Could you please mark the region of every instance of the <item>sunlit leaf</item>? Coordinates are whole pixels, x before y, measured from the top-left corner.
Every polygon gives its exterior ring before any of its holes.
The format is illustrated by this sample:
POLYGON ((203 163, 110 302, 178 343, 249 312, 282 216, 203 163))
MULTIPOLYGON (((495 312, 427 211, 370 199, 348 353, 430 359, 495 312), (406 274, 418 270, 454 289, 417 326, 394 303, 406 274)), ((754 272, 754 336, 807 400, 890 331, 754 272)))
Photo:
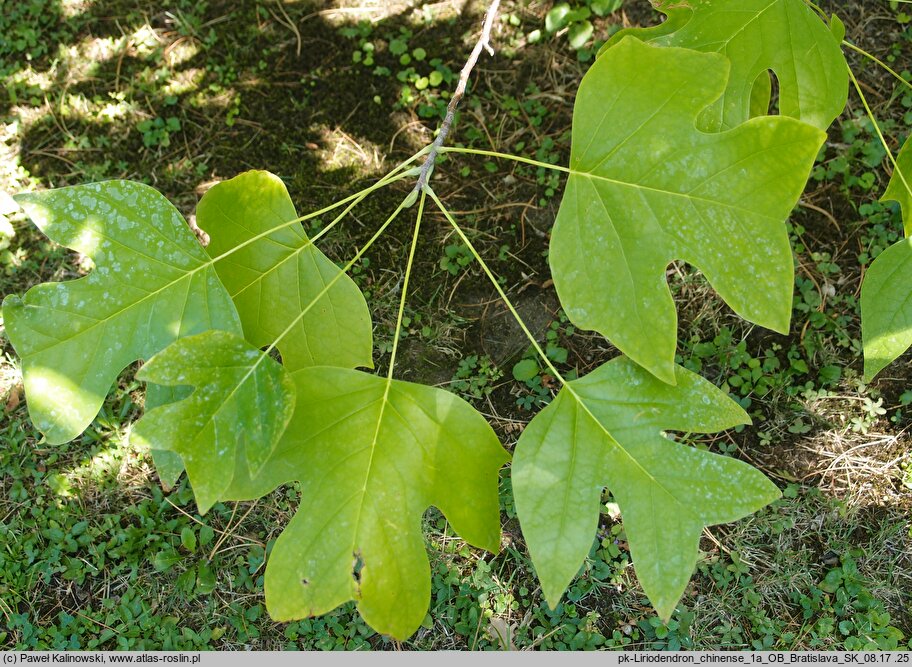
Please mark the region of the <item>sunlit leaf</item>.
POLYGON ((421 527, 422 514, 431 504, 442 511, 458 535, 471 544, 495 552, 499 546, 498 469, 509 459, 486 420, 461 398, 443 390, 343 369, 316 367, 292 373, 297 389, 297 409, 273 457, 256 477, 246 479, 241 465, 225 498, 238 500, 256 498, 287 482, 300 481, 301 501, 296 514, 276 543, 267 564, 265 583, 267 607, 273 619, 283 621, 324 613, 349 600, 357 600, 360 614, 376 630, 403 640, 419 628, 429 606, 430 574, 421 527))
POLYGON ((148 410, 134 428, 132 436, 137 442, 147 444, 154 450, 165 450, 178 454, 186 467, 200 512, 205 513, 224 493, 231 484, 237 467, 245 467, 249 475, 256 475, 272 454, 295 409, 295 387, 288 373, 281 365, 236 335, 213 330, 176 341, 146 363, 137 375, 139 379, 167 387, 193 387, 194 391, 180 400, 148 410))
POLYGON ((772 70, 779 83, 779 111, 783 115, 799 119, 821 129, 827 129, 845 107, 848 91, 848 72, 840 44, 838 24, 831 30, 804 0, 678 0, 659 2, 654 3, 669 16, 664 23, 652 28, 634 28, 618 32, 602 49, 602 54, 628 34, 656 45, 680 47, 724 54, 731 63, 731 72, 723 94, 700 116, 699 127, 712 131, 734 127, 750 118, 752 89, 760 74, 772 70))
POLYGON ((197 207, 197 224, 211 237, 207 252, 215 258, 274 228, 272 233, 252 242, 215 263, 219 276, 233 298, 244 327, 245 338, 259 348, 276 342, 284 365, 291 370, 313 365, 327 365, 351 368, 358 366, 372 367, 372 328, 367 304, 359 289, 347 275, 343 275, 301 318, 300 314, 342 270, 311 243, 300 224, 286 225, 298 217, 284 184, 279 178, 265 171, 249 171, 213 187, 204 196, 197 207))
POLYGON ((550 263, 559 298, 573 324, 602 333, 628 356, 667 382, 673 382, 677 323, 674 305, 665 279, 669 262, 682 259, 698 267, 731 308, 748 320, 780 332, 789 331, 794 263, 784 222, 801 194, 825 133, 791 118, 758 117, 722 134, 705 134, 693 126, 698 112, 724 91, 728 67, 723 56, 682 49, 652 47, 629 37, 600 57, 584 77, 575 103, 569 177, 551 240, 550 263))
POLYGON ((666 385, 626 358, 619 357, 564 387, 550 405, 532 419, 517 443, 512 466, 512 484, 521 526, 548 604, 554 607, 589 552, 598 525, 602 490, 606 485, 619 506, 636 573, 641 585, 663 619, 668 619, 685 588, 697 560, 699 539, 704 526, 734 521, 762 507, 778 497, 778 489, 758 471, 743 462, 673 442, 662 431, 712 432, 750 422, 743 410, 711 383, 677 366, 676 386, 666 385))
POLYGON ((32 421, 53 445, 75 438, 91 423, 120 372, 135 360, 149 358, 178 338, 214 328, 240 332, 240 325, 233 305, 208 258, 178 211, 161 194, 146 185, 128 181, 111 181, 19 195, 16 199, 38 227, 53 241, 91 257, 97 267, 86 277, 63 283, 44 283, 30 289, 22 299, 12 294, 3 301, 4 323, 11 341, 22 360, 23 379, 32 421))

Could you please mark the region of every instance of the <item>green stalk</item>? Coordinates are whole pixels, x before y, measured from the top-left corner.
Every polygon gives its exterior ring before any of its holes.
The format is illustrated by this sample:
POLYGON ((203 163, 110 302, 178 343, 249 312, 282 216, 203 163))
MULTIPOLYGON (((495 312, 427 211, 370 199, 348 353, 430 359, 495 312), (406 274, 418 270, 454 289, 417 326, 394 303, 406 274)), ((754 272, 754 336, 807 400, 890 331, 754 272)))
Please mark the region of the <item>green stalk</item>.
POLYGON ((847 66, 850 78, 868 115, 885 150, 894 168, 894 173, 898 174, 900 179, 910 196, 912 196, 912 189, 907 181, 882 133, 878 122, 874 115, 857 79, 854 74, 851 68, 847 66))
POLYGON ((559 380, 563 385, 568 385, 566 381, 552 363, 526 325, 491 270, 448 210, 432 189, 428 186, 427 191, 441 212, 446 218, 484 271, 515 320, 537 353, 542 359, 553 376, 559 380))
POLYGON ((344 212, 312 239, 302 246, 301 250, 311 245, 326 233, 349 211, 369 194, 390 184, 413 175, 410 171, 403 172, 402 170, 422 155, 428 149, 423 149, 398 165, 374 184, 319 210, 307 214, 283 223, 273 228, 248 239, 211 260, 205 266, 219 261, 246 246, 279 230, 319 216, 346 204, 355 201, 344 212))
POLYGON ((392 379, 396 356, 400 339, 401 328, 407 296, 408 288, 421 225, 426 197, 426 188, 422 188, 417 215, 404 277, 401 292, 393 343, 387 376, 387 388, 392 379))
POLYGON ((843 40, 842 44, 846 46, 867 58, 877 64, 894 77, 905 86, 912 90, 912 84, 882 61, 872 54, 861 48, 847 41, 843 40))
POLYGON ((368 241, 343 268, 340 272, 335 275, 323 288, 291 322, 286 328, 269 346, 260 359, 265 358, 290 331, 295 326, 299 323, 307 313, 333 286, 344 275, 349 271, 352 267, 367 251, 385 231, 405 207, 408 198, 407 196, 368 241))
POLYGON ((455 153, 479 155, 515 161, 546 169, 560 171, 566 173, 573 173, 570 168, 551 164, 520 156, 487 150, 457 147, 442 147, 439 152, 450 153, 455 153))

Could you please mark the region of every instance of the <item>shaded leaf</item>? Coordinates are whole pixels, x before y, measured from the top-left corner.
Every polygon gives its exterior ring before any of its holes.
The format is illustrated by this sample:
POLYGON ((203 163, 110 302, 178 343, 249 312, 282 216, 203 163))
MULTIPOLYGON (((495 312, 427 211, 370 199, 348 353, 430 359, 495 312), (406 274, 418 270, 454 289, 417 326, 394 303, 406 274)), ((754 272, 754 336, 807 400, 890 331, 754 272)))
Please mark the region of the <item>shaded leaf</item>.
POLYGON ((668 620, 696 565, 700 535, 704 526, 734 521, 768 504, 779 496, 778 489, 758 471, 743 462, 676 443, 662 436, 664 430, 711 432, 750 422, 745 412, 711 383, 678 366, 676 387, 661 382, 629 360, 621 356, 562 388, 557 397, 526 427, 517 444, 512 465, 513 490, 523 532, 548 603, 554 607, 588 555, 598 525, 602 489, 607 485, 619 506, 638 579, 661 617, 668 620))
POLYGON ((538 375, 540 371, 537 361, 533 359, 523 359, 515 364, 512 371, 514 379, 521 382, 530 380, 538 375))
POLYGON ((210 235, 207 252, 215 258, 272 229, 272 233, 252 242, 216 263, 216 269, 237 307, 247 340, 257 347, 269 346, 276 341, 285 367, 291 370, 313 365, 328 365, 352 368, 357 366, 372 367, 372 327, 367 304, 360 290, 346 274, 342 276, 286 334, 286 329, 341 270, 311 243, 300 224, 281 226, 299 217, 284 185, 279 178, 265 171, 249 171, 213 187, 204 196, 197 207, 197 224, 210 235))
POLYGON ((496 552, 499 546, 498 469, 509 459, 486 420, 461 398, 439 389, 343 369, 318 367, 292 373, 297 389, 297 409, 272 459, 255 478, 245 478, 240 467, 225 498, 239 500, 257 498, 287 482, 300 481, 301 501, 296 514, 276 543, 267 565, 265 584, 267 607, 272 618, 281 622, 324 613, 353 598, 366 622, 379 631, 403 640, 417 630, 426 615, 430 596, 430 574, 421 527, 422 514, 431 504, 442 511, 458 534, 470 544, 496 552))
POLYGON ((668 263, 678 258, 698 267, 733 310, 746 319, 783 333, 788 331, 793 285, 792 255, 784 222, 800 196, 825 133, 791 118, 759 117, 721 134, 704 134, 693 126, 698 112, 723 92, 728 70, 723 56, 682 49, 652 47, 629 37, 600 57, 584 77, 575 103, 569 177, 552 236, 550 252, 552 275, 562 304, 574 325, 601 333, 636 362, 667 382, 673 382, 677 319, 665 274, 668 263))
POLYGON ((294 411, 295 403, 295 387, 287 371, 278 363, 239 337, 226 332, 213 330, 194 336, 180 339, 148 361, 137 375, 139 379, 167 386, 192 386, 195 390, 184 399, 148 410, 133 429, 133 439, 156 449, 172 451, 180 455, 192 484, 200 513, 206 513, 231 484, 237 465, 242 466, 255 476, 272 454, 294 411))
POLYGON ((833 35, 836 42, 841 44, 846 35, 846 27, 843 21, 834 13, 830 18, 830 30, 833 35))
MULTIPOLYGON (((864 379, 869 382, 884 368, 906 351, 912 344, 912 245, 907 237, 877 256, 865 273, 861 293, 862 334, 864 350, 864 379)), ((906 236, 912 232, 912 143, 907 139, 896 159, 897 165, 881 201, 896 201, 900 203, 906 236)))
POLYGON ((55 242, 89 256, 97 266, 87 277, 63 283, 44 283, 30 289, 22 299, 12 294, 3 301, 3 316, 10 339, 21 359, 24 383, 32 421, 53 445, 75 438, 92 422, 119 373, 132 362, 150 357, 179 337, 215 328, 241 332, 235 309, 203 250, 177 210, 160 193, 145 185, 129 181, 109 181, 21 195, 15 198, 39 228, 55 242))
POLYGON ((601 54, 628 35, 662 46, 684 47, 704 52, 719 52, 731 61, 731 75, 722 96, 700 115, 700 129, 714 131, 735 127, 750 118, 752 88, 760 73, 772 69, 779 82, 779 108, 782 115, 799 119, 825 131, 846 106, 848 91, 847 66, 840 46, 838 18, 831 30, 803 0, 686 0, 654 4, 669 16, 663 24, 650 28, 636 28, 620 31, 602 49, 601 54))
MULTIPOLYGON (((152 449, 150 453, 162 486, 166 490, 171 490, 176 484, 184 470, 184 465, 178 453, 172 451, 159 449, 152 449)), ((192 392, 189 387, 167 387, 147 382, 144 409, 148 412, 159 406, 176 402, 185 398, 192 392)))
POLYGON ((892 174, 890 181, 881 201, 898 201, 901 206, 904 229, 907 236, 912 234, 912 141, 907 139, 896 158, 897 167, 892 174))
POLYGON ((864 349, 864 379, 868 383, 884 368, 905 352, 912 344, 912 239, 906 238, 890 247, 876 258, 865 273, 861 294, 862 333, 864 349))

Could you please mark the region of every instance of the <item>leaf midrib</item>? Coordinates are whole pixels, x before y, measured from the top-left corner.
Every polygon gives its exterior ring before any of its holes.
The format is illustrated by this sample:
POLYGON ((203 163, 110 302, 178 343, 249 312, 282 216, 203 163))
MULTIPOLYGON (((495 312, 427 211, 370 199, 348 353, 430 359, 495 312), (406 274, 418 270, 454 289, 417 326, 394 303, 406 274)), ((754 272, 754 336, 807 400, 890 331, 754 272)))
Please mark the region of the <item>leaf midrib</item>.
POLYGON ((641 471, 653 484, 670 498, 686 512, 688 512, 688 507, 686 503, 681 500, 671 491, 667 488, 630 453, 608 430, 589 408, 585 401, 575 390, 569 382, 565 386, 573 397, 586 413, 597 425, 607 437, 626 458, 630 461, 632 465, 641 471))
POLYGON ((569 173, 571 177, 575 175, 606 182, 617 186, 631 188, 640 191, 652 192, 663 195, 683 198, 690 202, 698 201, 754 216, 758 216, 770 220, 780 220, 777 217, 764 213, 737 206, 727 202, 675 191, 618 180, 584 171, 577 170, 570 168, 569 173))
MULTIPOLYGON (((33 350, 23 356, 24 360, 30 357, 44 353, 59 345, 70 342, 74 339, 85 334, 99 325, 104 324, 116 318, 125 312, 139 306, 145 301, 161 294, 186 279, 205 269, 214 267, 217 262, 229 255, 224 255, 214 258, 210 257, 204 261, 198 266, 188 271, 184 270, 183 274, 159 288, 148 293, 137 301, 130 302, 102 319, 97 320, 92 324, 74 335, 37 350, 33 350)), ((308 248, 313 246, 313 241, 308 238, 303 245, 288 254, 280 264, 308 248)), ((235 246, 232 251, 251 244, 267 236, 280 228, 274 228, 268 232, 259 235, 248 240, 242 245, 235 246)), ((22 303, 25 307, 45 307, 40 304, 29 304, 23 298, 22 303)), ((61 284, 78 283, 89 278, 88 276, 74 281, 68 281, 61 284)), ((157 260, 160 264, 179 270, 183 270, 178 267, 157 260)), ((274 267, 265 273, 270 273, 277 267, 274 267)), ((215 277, 221 282, 216 271, 215 277)))

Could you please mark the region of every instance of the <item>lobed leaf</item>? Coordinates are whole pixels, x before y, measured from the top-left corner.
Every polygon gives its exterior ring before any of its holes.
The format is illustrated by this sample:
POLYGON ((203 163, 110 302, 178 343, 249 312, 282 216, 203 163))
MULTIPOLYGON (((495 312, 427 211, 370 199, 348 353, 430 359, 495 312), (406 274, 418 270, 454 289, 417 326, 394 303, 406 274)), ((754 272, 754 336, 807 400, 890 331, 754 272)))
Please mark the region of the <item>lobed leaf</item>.
MULTIPOLYGON (((134 427, 132 437, 156 450, 162 450, 178 454, 186 467, 201 515, 219 500, 230 486, 237 467, 244 466, 250 475, 256 476, 272 454, 295 409, 295 387, 288 372, 277 362, 236 335, 212 329, 199 335, 179 339, 146 363, 137 375, 138 379, 167 387, 194 387, 194 391, 174 402, 149 409, 134 427)), ((174 475, 175 469, 168 467, 165 474, 174 475)), ((165 464, 177 464, 165 457, 165 464)))
POLYGON ((668 620, 696 565, 699 539, 704 526, 734 521, 762 507, 780 496, 777 488, 758 471, 743 462, 676 443, 663 436, 663 431, 713 432, 751 421, 741 408, 711 383, 680 367, 676 367, 676 387, 661 382, 628 359, 619 356, 583 378, 569 382, 556 397, 524 430, 516 446, 512 468, 513 491, 522 529, 547 601, 554 608, 588 554, 599 522, 601 491, 606 484, 620 507, 637 577, 661 617, 668 620))
POLYGON ((792 255, 784 222, 799 198, 825 133, 791 118, 758 117, 722 134, 704 134, 694 126, 698 111, 718 98, 726 86, 728 68, 724 56, 674 48, 651 47, 629 36, 598 59, 583 79, 575 102, 569 178, 551 238, 550 263, 557 292, 571 321, 579 327, 597 330, 635 361, 666 382, 673 382, 677 324, 674 304, 666 282, 666 266, 677 258, 697 266, 732 309, 744 318, 783 333, 788 332, 793 285, 792 255))
MULTIPOLYGON (((803 121, 825 131, 845 108, 848 92, 848 71, 838 35, 841 21, 834 17, 834 30, 830 29, 804 0, 686 0, 656 3, 667 16, 665 23, 649 28, 632 28, 618 32, 600 51, 600 56, 628 34, 658 46, 682 47, 704 52, 722 53, 731 61, 731 75, 722 96, 711 104, 700 116, 699 125, 702 130, 713 131, 735 127, 752 117, 751 98, 756 95, 755 81, 768 88, 769 71, 774 72, 779 84, 779 109, 781 114, 803 121)), ((766 92, 766 104, 771 99, 766 92)))
MULTIPOLYGON (((173 451, 162 449, 151 448, 150 454, 163 489, 170 490, 175 486, 185 468, 180 455, 173 451)), ((190 388, 181 386, 175 387, 161 386, 147 381, 144 407, 144 411, 147 413, 160 406, 176 402, 184 399, 191 393, 190 388)))
MULTIPOLYGON (((865 273, 861 294, 862 336, 864 349, 864 381, 870 381, 884 368, 905 352, 912 344, 912 246, 907 238, 885 250, 875 259, 865 273)), ((912 143, 907 139, 896 159, 896 167, 881 201, 893 200, 900 203, 905 231, 908 237, 912 229, 912 143)))
POLYGON ((89 256, 97 267, 86 277, 62 283, 44 283, 31 288, 23 298, 10 294, 3 301, 4 320, 11 342, 22 360, 23 379, 32 421, 51 444, 60 444, 77 436, 93 421, 118 374, 132 362, 153 356, 177 338, 215 328, 241 332, 237 314, 209 259, 178 211, 161 194, 144 184, 117 180, 19 195, 15 198, 38 227, 54 242, 89 256))
POLYGON ((905 352, 912 344, 912 239, 906 238, 890 247, 879 255, 872 263, 865 274, 861 292, 862 333, 864 352, 864 379, 868 383, 883 369, 905 352))
POLYGON ((497 552, 499 545, 498 469, 509 459, 486 420, 464 400, 443 390, 339 368, 315 367, 292 372, 297 391, 297 409, 273 457, 256 477, 246 476, 240 465, 225 499, 255 499, 286 483, 299 480, 302 500, 294 517, 275 544, 265 571, 266 605, 273 620, 284 621, 325 613, 354 598, 364 619, 377 630, 402 640, 417 630, 425 616, 430 599, 430 574, 421 527, 423 512, 432 504, 441 510, 461 537, 473 545, 497 552))
POLYGON ((881 201, 897 201, 901 206, 904 229, 907 236, 912 234, 912 141, 907 139, 896 158, 896 166, 881 201))
POLYGON ((284 185, 279 178, 265 171, 249 171, 213 187, 202 198, 197 209, 197 224, 210 235, 208 252, 214 259, 247 242, 245 247, 217 261, 216 268, 238 310, 247 340, 259 348, 276 342, 284 364, 290 371, 317 364, 352 368, 357 366, 372 367, 372 326, 367 304, 357 285, 345 274, 291 327, 287 328, 341 270, 311 243, 300 224, 286 225, 299 217, 284 185), (254 237, 276 230, 251 243, 254 237))

